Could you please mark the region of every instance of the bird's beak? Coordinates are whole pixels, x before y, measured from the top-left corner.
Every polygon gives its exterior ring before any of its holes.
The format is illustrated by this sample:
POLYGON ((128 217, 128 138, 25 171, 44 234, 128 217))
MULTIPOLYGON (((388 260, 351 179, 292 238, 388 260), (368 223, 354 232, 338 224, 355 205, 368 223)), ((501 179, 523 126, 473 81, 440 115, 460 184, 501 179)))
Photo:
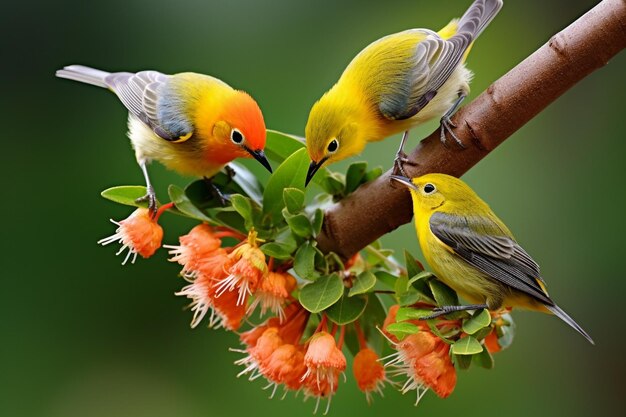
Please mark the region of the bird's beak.
POLYGON ((245 150, 255 159, 262 165, 271 173, 273 172, 270 164, 266 157, 265 153, 261 150, 252 150, 249 148, 245 147, 245 150))
POLYGON ((407 178, 407 177, 395 175, 391 175, 390 178, 402 184, 412 190, 417 191, 418 191, 418 188, 412 183, 411 179, 407 178))
POLYGON ((325 162, 326 162, 327 158, 322 158, 319 162, 311 161, 307 174, 305 182, 305 188, 311 180, 315 174, 322 166, 325 162))

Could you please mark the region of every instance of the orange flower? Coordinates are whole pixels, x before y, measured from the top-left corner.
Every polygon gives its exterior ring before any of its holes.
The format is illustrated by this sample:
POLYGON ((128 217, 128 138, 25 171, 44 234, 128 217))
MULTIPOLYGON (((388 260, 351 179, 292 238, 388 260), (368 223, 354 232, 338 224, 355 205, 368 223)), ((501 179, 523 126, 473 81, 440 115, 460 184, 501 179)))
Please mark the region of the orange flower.
POLYGON ((353 373, 359 389, 365 393, 368 404, 371 400, 372 392, 377 392, 382 396, 382 391, 385 381, 387 381, 384 368, 380 362, 379 357, 375 352, 368 348, 362 348, 354 358, 353 365, 353 373))
POLYGON ((417 393, 416 406, 428 389, 432 389, 437 395, 443 398, 448 396, 453 390, 456 383, 456 373, 449 356, 449 345, 436 336, 426 330, 422 330, 417 333, 411 334, 402 340, 393 344, 397 352, 389 357, 390 361, 384 365, 393 367, 395 375, 405 375, 407 379, 401 390, 403 394, 415 389, 417 393))
POLYGON ((414 366, 414 370, 426 386, 430 388, 441 398, 445 398, 451 394, 456 384, 456 373, 449 354, 449 346, 443 341, 437 349, 422 357, 416 360, 414 366))
MULTIPOLYGON (((217 297, 216 293, 213 293, 213 310, 210 321, 210 327, 218 328, 223 327, 228 330, 235 331, 240 327, 243 320, 246 315, 246 304, 248 295, 244 294, 243 298, 235 292, 230 291, 217 297)), ((215 286, 211 288, 215 292, 215 286)))
POLYGON ((287 389, 296 390, 302 388, 302 379, 306 371, 306 367, 304 363, 304 355, 300 347, 290 344, 282 344, 261 364, 260 371, 263 375, 274 387, 273 397, 275 391, 279 384, 284 384, 287 389))
POLYGON ((163 235, 163 231, 161 227, 151 215, 149 209, 138 208, 126 219, 119 222, 111 220, 118 227, 113 235, 98 241, 98 244, 107 245, 115 242, 119 242, 123 245, 116 255, 120 254, 128 248, 128 252, 122 264, 124 264, 132 257, 131 263, 134 263, 138 254, 145 258, 151 257, 161 245, 163 235))
POLYGON ((305 374, 303 380, 303 384, 305 399, 312 397, 316 397, 316 405, 313 414, 316 414, 319 407, 319 403, 323 398, 327 398, 328 400, 324 415, 328 414, 332 398, 338 387, 338 373, 328 379, 320 380, 313 374, 305 374))
POLYGON ((305 377, 312 376, 316 381, 318 385, 324 382, 328 383, 332 392, 336 391, 336 383, 338 375, 344 371, 346 367, 346 358, 336 344, 334 337, 326 332, 323 331, 313 334, 309 341, 304 360, 307 370, 305 377))
MULTIPOLYGON (((191 310, 194 314, 191 323, 191 327, 194 328, 199 324, 206 315, 210 308, 214 307, 215 291, 214 287, 216 280, 222 279, 226 276, 225 269, 230 264, 230 259, 226 251, 221 248, 217 248, 209 257, 205 258, 202 262, 203 267, 199 271, 192 283, 182 288, 181 291, 175 293, 175 295, 184 296, 192 300, 190 306, 191 310)), ((215 326, 215 312, 211 316, 209 327, 215 326)))
POLYGON ((484 344, 489 352, 492 353, 496 353, 500 351, 501 347, 499 343, 496 329, 495 328, 485 337, 484 342, 484 344))
POLYGON ((255 293, 255 299, 251 304, 248 311, 249 313, 253 312, 258 305, 261 304, 261 315, 265 314, 267 310, 279 317, 282 322, 285 318, 285 313, 283 309, 283 305, 296 286, 296 280, 291 274, 284 272, 270 272, 264 276, 259 287, 255 293))
POLYGON ((233 264, 228 270, 228 276, 220 281, 216 287, 216 296, 219 297, 227 291, 231 291, 238 289, 237 305, 243 305, 245 298, 255 292, 261 280, 267 272, 267 266, 265 262, 265 256, 261 250, 256 246, 256 231, 250 230, 248 237, 248 242, 235 249, 230 255, 231 260, 233 264))
POLYGON ((165 248, 170 249, 168 253, 173 256, 168 260, 172 262, 177 262, 183 266, 182 275, 187 278, 194 278, 198 273, 204 259, 210 257, 221 245, 221 240, 215 236, 211 227, 207 224, 201 224, 193 228, 187 235, 179 237, 180 245, 164 245, 165 248))
POLYGON ((279 329, 276 327, 268 327, 256 341, 254 345, 250 346, 245 350, 232 349, 234 351, 242 353, 247 353, 247 356, 234 362, 238 365, 246 366, 247 367, 236 376, 239 376, 251 373, 249 379, 253 380, 261 376, 260 370, 265 361, 269 358, 274 351, 284 344, 283 340, 279 334, 279 329))

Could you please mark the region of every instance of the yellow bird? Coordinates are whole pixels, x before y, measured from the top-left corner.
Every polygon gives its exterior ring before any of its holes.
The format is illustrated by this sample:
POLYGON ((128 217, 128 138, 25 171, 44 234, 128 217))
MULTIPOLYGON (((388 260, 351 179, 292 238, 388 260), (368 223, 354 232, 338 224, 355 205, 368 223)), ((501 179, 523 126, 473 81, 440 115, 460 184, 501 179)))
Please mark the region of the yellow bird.
POLYGON ((136 73, 123 72, 111 73, 80 65, 71 65, 57 71, 55 76, 106 88, 115 93, 129 112, 128 122, 129 136, 146 181, 147 195, 139 200, 149 201, 150 210, 156 211, 156 197, 147 172, 147 164, 155 159, 167 167, 184 175, 205 177, 219 198, 224 199, 219 190, 209 180, 235 158, 255 158, 271 173, 271 167, 263 151, 266 140, 266 131, 263 116, 257 102, 247 93, 234 89, 219 79, 206 75, 194 73, 184 73, 168 75, 155 71, 143 71, 136 73))
POLYGON ((464 61, 473 43, 502 7, 502 0, 476 0, 460 19, 455 19, 437 33, 428 29, 411 29, 384 37, 370 44, 355 57, 345 70, 339 80, 311 109, 305 131, 307 148, 311 161, 306 180, 306 184, 325 163, 332 163, 360 153, 368 142, 381 140, 396 133, 404 132, 399 150, 394 162, 395 170, 403 173, 402 165, 406 160, 403 147, 410 129, 433 118, 441 117, 441 140, 445 143, 446 130, 459 145, 464 145, 453 133, 450 117, 469 92, 469 82, 473 75, 465 66, 464 61))
POLYGON ((483 200, 463 181, 445 174, 429 174, 413 179, 395 175, 391 178, 407 186, 412 196, 417 234, 423 255, 439 279, 473 304, 461 306, 444 306, 434 311, 433 317, 456 311, 486 308, 496 310, 502 307, 517 307, 554 314, 577 331, 593 344, 593 340, 573 319, 557 306, 548 294, 538 265, 516 241, 510 231, 483 200))

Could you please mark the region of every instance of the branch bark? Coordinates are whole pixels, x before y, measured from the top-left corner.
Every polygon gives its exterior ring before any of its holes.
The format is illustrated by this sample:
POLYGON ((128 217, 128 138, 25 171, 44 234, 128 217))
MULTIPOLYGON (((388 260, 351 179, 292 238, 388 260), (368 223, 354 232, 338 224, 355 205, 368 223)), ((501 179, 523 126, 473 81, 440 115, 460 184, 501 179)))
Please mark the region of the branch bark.
MULTIPOLYGON (((446 147, 440 143, 438 129, 420 143, 408 157, 416 166, 405 166, 408 175, 414 177, 433 172, 445 173, 459 177, 566 91, 590 73, 606 65, 610 59, 626 47, 626 0, 604 0, 572 24, 551 38, 548 42, 494 83, 472 102, 459 110, 452 119, 457 126, 455 133, 467 146, 463 150, 452 142, 446 147)), ((361 187, 355 192, 327 210, 322 231, 317 240, 319 248, 326 253, 332 251, 343 257, 348 258, 381 236, 410 221, 412 217, 411 201, 408 190, 390 185, 389 170, 376 180, 361 187)))

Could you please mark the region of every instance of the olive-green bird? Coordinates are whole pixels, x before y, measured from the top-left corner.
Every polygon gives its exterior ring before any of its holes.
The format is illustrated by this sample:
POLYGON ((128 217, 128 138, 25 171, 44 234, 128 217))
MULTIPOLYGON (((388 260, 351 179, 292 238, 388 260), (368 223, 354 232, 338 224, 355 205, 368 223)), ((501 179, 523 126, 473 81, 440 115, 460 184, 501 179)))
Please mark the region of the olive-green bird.
POLYGON ((445 174, 429 174, 413 179, 395 175, 391 178, 407 186, 412 196, 416 229, 423 255, 439 279, 473 304, 461 306, 446 306, 436 309, 431 318, 454 311, 484 309, 496 310, 502 307, 517 307, 554 314, 573 328, 593 344, 593 340, 573 319, 554 303, 548 293, 538 265, 516 241, 510 231, 483 200, 463 181, 445 174))

